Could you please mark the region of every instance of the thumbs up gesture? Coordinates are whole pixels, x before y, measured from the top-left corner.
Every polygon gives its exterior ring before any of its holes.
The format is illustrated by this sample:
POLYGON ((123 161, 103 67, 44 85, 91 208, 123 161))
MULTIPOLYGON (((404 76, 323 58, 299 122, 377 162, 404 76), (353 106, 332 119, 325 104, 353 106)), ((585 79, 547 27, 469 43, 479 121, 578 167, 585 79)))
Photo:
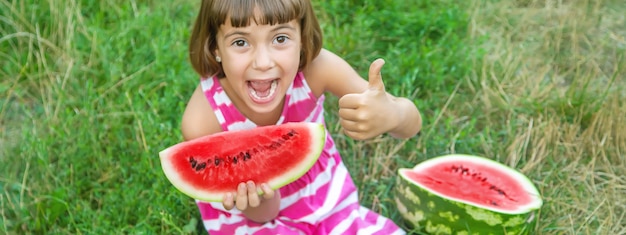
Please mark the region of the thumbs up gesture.
POLYGON ((398 119, 396 113, 398 110, 394 108, 393 96, 387 94, 382 79, 381 70, 385 62, 381 59, 377 59, 370 65, 368 77, 369 81, 368 87, 363 93, 347 94, 339 99, 339 113, 340 123, 344 129, 346 135, 358 140, 368 139, 384 133, 396 127, 398 119))

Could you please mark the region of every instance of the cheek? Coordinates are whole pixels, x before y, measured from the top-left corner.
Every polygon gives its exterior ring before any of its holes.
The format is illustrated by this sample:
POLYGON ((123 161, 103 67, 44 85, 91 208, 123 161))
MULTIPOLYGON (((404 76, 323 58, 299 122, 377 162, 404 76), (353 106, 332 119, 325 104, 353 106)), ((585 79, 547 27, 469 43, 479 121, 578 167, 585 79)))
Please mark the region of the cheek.
POLYGON ((241 67, 247 62, 246 57, 238 55, 231 53, 223 53, 223 51, 221 55, 222 61, 221 65, 225 68, 224 69, 228 68, 232 70, 236 70, 241 67))
POLYGON ((295 49, 288 52, 277 58, 279 58, 283 64, 289 64, 292 66, 296 65, 294 66, 298 67, 299 63, 302 58, 301 57, 301 53, 299 49, 297 50, 296 51, 295 49))
POLYGON ((242 77, 242 75, 245 70, 245 68, 239 63, 228 63, 222 62, 222 68, 226 76, 229 77, 235 78, 238 77, 242 77))

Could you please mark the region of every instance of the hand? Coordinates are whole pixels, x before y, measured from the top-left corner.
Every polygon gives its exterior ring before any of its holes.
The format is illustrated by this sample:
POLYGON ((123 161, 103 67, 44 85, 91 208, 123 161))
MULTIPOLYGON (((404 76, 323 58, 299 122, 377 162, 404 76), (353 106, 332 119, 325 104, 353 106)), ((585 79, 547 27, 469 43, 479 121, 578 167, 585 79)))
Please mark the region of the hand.
POLYGON ((370 65, 368 77, 369 80, 368 89, 361 93, 355 94, 347 94, 339 99, 339 113, 340 123, 344 129, 346 135, 358 140, 368 139, 384 133, 395 127, 397 119, 392 98, 386 93, 381 74, 381 70, 385 62, 381 59, 377 59, 370 65))
MULTIPOLYGON (((253 208, 258 207, 261 203, 261 197, 259 196, 258 189, 254 182, 250 181, 246 183, 239 183, 236 195, 229 193, 224 197, 223 201, 223 205, 226 210, 231 210, 235 205, 238 210, 243 211, 248 208, 253 208)), ((274 190, 270 188, 267 184, 261 184, 260 188, 263 193, 262 198, 265 199, 272 199, 275 194, 274 190)))

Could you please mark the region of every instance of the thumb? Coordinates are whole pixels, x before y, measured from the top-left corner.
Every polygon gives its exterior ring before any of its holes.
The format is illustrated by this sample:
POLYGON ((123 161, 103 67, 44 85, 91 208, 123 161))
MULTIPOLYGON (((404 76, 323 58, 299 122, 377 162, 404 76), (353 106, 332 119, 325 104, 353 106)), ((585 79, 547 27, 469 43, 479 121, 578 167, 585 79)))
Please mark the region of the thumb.
POLYGON ((369 89, 373 89, 380 90, 384 91, 385 89, 382 79, 381 71, 383 66, 386 62, 384 60, 379 58, 380 59, 378 59, 371 63, 368 76, 369 76, 369 89))

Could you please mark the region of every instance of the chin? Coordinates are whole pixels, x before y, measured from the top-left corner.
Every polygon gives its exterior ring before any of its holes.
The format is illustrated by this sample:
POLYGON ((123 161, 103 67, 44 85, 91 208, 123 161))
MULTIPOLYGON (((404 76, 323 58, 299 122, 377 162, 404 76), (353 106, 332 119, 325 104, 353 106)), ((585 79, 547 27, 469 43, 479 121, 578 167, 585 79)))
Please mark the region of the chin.
POLYGON ((248 106, 254 113, 261 114, 269 114, 278 109, 282 109, 281 104, 282 99, 275 99, 277 100, 273 100, 270 102, 262 104, 259 104, 255 102, 250 100, 248 104, 248 106))

